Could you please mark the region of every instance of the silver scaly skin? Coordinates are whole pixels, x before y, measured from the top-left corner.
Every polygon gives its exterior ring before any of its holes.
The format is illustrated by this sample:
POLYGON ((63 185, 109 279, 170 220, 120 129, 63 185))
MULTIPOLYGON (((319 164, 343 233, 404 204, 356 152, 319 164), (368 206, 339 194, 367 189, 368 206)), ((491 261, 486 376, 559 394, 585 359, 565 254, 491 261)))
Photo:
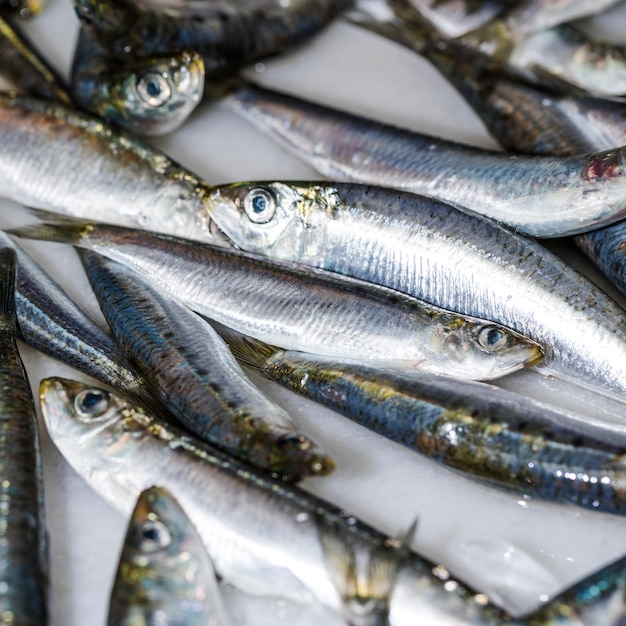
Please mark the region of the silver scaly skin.
POLYGON ((395 626, 439 626, 443 623, 458 626, 617 626, 624 615, 623 591, 626 580, 626 564, 623 559, 603 569, 528 616, 515 618, 494 606, 485 594, 475 592, 456 580, 444 566, 434 564, 344 512, 296 488, 262 476, 222 454, 192 440, 116 396, 82 383, 57 378, 43 380, 39 389, 42 409, 50 437, 74 469, 115 508, 129 515, 140 492, 153 484, 155 471, 159 474, 161 486, 173 492, 200 534, 221 578, 244 591, 261 595, 275 595, 279 589, 281 596, 301 602, 316 601, 357 624, 366 623, 367 606, 372 613, 380 609, 380 601, 368 602, 377 588, 388 592, 389 623, 395 626), (85 394, 99 394, 99 403, 84 403, 85 394), (387 571, 387 590, 378 577, 387 571), (358 564, 357 571, 340 562, 358 564))
POLYGON ((490 222, 466 214, 441 203, 402 192, 350 184, 310 183, 244 183, 224 186, 213 191, 211 214, 217 225, 238 247, 274 258, 295 261, 385 285, 447 309, 495 321, 537 341, 545 351, 537 370, 598 392, 626 399, 626 329, 624 311, 593 283, 535 241, 490 222), (263 216, 257 215, 253 222, 244 208, 259 194, 271 199, 263 216))
MULTIPOLYGON (((230 622, 223 605, 213 565, 195 528, 172 494, 164 488, 152 486, 141 493, 130 518, 111 595, 107 625, 112 626, 131 626, 135 624, 150 624, 165 620, 169 626, 228 626, 230 622)), ((83 403, 101 401, 100 396, 85 394, 83 403)))

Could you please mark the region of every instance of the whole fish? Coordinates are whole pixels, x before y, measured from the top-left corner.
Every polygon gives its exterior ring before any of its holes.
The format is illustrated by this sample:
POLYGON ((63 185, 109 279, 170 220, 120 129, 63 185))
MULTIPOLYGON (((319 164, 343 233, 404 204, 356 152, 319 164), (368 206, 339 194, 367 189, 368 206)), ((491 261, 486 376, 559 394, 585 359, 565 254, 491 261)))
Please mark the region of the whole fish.
POLYGON ((330 473, 335 466, 315 443, 297 431, 294 423, 286 411, 267 399, 252 383, 237 364, 221 338, 202 318, 125 266, 87 250, 81 250, 81 259, 105 317, 117 342, 148 383, 154 395, 182 425, 199 437, 263 469, 291 478, 330 473))
POLYGON ((118 126, 142 135, 160 135, 169 133, 181 126, 201 101, 204 90, 204 62, 198 53, 185 50, 165 56, 153 56, 131 60, 110 54, 91 38, 85 29, 81 29, 72 65, 72 90, 77 103, 84 109, 118 126))
POLYGON ((571 503, 594 510, 622 514, 626 514, 626 438, 623 433, 610 432, 583 416, 576 416, 511 392, 484 384, 425 373, 387 370, 333 360, 299 352, 282 350, 234 333, 226 328, 218 328, 238 361, 294 392, 329 407, 361 425, 421 453, 438 462, 496 486, 556 502, 571 503))
POLYGON ((0 514, 0 617, 4 624, 31 624, 44 625, 48 623, 48 596, 49 578, 47 534, 45 522, 43 479, 37 418, 31 390, 16 344, 15 279, 16 261, 13 249, 2 248, 0 254, 0 514))
POLYGON ((374 590, 389 584, 389 622, 395 626, 415 625, 436 626, 446 623, 500 626, 505 624, 535 626, 608 626, 624 613, 623 595, 626 578, 626 559, 622 559, 588 578, 529 616, 517 619, 495 607, 485 593, 477 593, 456 580, 444 566, 432 563, 331 505, 300 490, 257 474, 218 452, 179 435, 174 427, 166 426, 112 394, 76 382, 57 378, 43 380, 39 389, 44 418, 53 441, 74 469, 113 506, 128 515, 139 493, 153 482, 157 471, 161 485, 176 495, 211 553, 217 572, 225 581, 253 594, 276 595, 302 602, 314 600, 335 611, 343 611, 350 618, 365 619, 364 608, 379 608, 379 603, 367 603, 374 590), (333 556, 338 540, 345 546, 342 552, 354 555, 342 566, 333 556), (343 591, 351 588, 365 592, 347 603, 343 591), (349 562, 360 563, 358 570, 347 566, 349 562))
POLYGON ((0 69, 0 74, 19 90, 27 94, 41 98, 60 102, 72 106, 72 100, 61 80, 55 71, 27 39, 13 27, 9 21, 0 15, 0 55, 2 62, 0 69))
POLYGON ((139 496, 129 522, 111 595, 107 625, 112 626, 129 626, 140 623, 145 624, 167 623, 173 626, 177 624, 188 626, 227 626, 230 622, 224 609, 212 562, 195 528, 172 494, 164 488, 153 486, 143 491, 139 496))
POLYGON ((374 363, 436 371, 467 378, 497 378, 541 359, 541 346, 498 324, 453 314, 396 291, 363 281, 313 268, 277 261, 224 248, 107 225, 78 222, 73 225, 37 225, 11 231, 22 236, 66 241, 95 251, 128 266, 158 285, 207 318, 264 341, 287 348, 374 363))
POLYGON ((544 348, 544 358, 536 368, 543 373, 604 393, 626 398, 626 329, 623 310, 594 284, 535 241, 514 232, 432 200, 379 188, 314 182, 310 183, 244 183, 217 187, 212 196, 211 217, 230 240, 242 249, 279 259, 295 261, 381 284, 453 311, 495 321, 533 339, 544 348), (268 200, 265 212, 251 216, 246 209, 260 196, 268 200))
POLYGON ((494 219, 532 236, 551 237, 577 233, 614 222, 626 216, 626 172, 624 158, 626 147, 576 157, 520 156, 474 148, 345 113, 249 85, 238 90, 229 100, 234 110, 331 180, 349 180, 395 188, 438 199, 468 211, 494 219))

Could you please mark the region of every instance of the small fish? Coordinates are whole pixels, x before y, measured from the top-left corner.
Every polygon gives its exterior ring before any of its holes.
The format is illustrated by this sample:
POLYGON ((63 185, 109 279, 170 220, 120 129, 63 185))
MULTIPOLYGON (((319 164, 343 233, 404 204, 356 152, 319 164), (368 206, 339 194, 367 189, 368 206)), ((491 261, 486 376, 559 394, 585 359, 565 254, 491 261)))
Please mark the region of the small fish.
MULTIPOLYGON (((410 549, 397 550, 402 543, 383 535, 347 513, 303 491, 257 473, 233 459, 180 434, 175 427, 165 425, 114 394, 74 381, 57 378, 43 380, 40 386, 41 409, 52 440, 75 470, 116 509, 129 515, 140 492, 152 485, 157 472, 160 484, 176 496, 208 548, 219 576, 243 591, 254 594, 275 596, 278 589, 284 598, 306 603, 315 600, 357 624, 364 615, 346 614, 346 609, 368 605, 368 597, 346 603, 351 582, 337 577, 342 572, 351 576, 351 568, 329 563, 333 553, 329 546, 341 541, 363 568, 366 562, 377 563, 393 576, 389 601, 389 622, 395 626, 438 626, 449 623, 491 626, 608 626, 624 613, 623 596, 626 579, 626 558, 615 562, 525 617, 515 617, 495 607, 486 593, 476 592, 455 579, 445 566, 428 561, 410 549)), ((374 585, 361 581, 360 589, 374 589, 374 585)))
POLYGON ((37 418, 31 390, 16 344, 15 280, 16 264, 15 252, 4 247, 0 253, 0 511, 0 619, 5 624, 47 624, 49 612, 48 603, 49 573, 47 535, 45 521, 43 481, 37 418))
POLYGON ((220 327, 218 330, 242 365, 251 366, 265 377, 303 396, 329 407, 361 425, 421 453, 438 462, 496 486, 555 502, 570 503, 590 509, 622 515, 626 514, 626 438, 623 432, 610 432, 583 416, 574 415, 519 395, 488 385, 419 372, 386 370, 275 348, 220 327))
POLYGON ((61 79, 29 41, 13 27, 9 21, 0 15, 0 58, 2 58, 2 64, 0 68, 0 75, 10 81, 15 88, 27 94, 49 100, 56 101, 71 106, 72 100, 61 79))
POLYGON ((198 53, 186 50, 163 56, 132 59, 118 57, 110 54, 91 38, 85 29, 81 29, 72 65, 72 90, 78 105, 108 122, 141 135, 161 135, 169 133, 181 126, 201 101, 204 90, 204 61, 198 53))
POLYGON ((90 251, 81 249, 80 256, 101 308, 117 342, 148 383, 154 395, 182 425, 199 437, 263 469, 292 479, 310 475, 325 475, 332 471, 334 464, 315 443, 297 431, 294 423, 284 410, 266 398, 252 383, 237 364, 221 338, 203 319, 127 267, 90 251))
POLYGON ((63 225, 39 225, 11 231, 17 235, 70 242, 98 252, 131 268, 170 293, 206 318, 223 324, 243 333, 282 347, 353 360, 433 371, 444 371, 461 377, 487 379, 496 378, 541 360, 541 346, 502 326, 488 321, 453 314, 401 293, 374 284, 314 268, 276 261, 230 249, 101 224, 78 222, 71 225, 66 221, 63 225))
POLYGON ((107 625, 112 626, 130 626, 134 624, 161 624, 195 626, 227 626, 230 622, 225 611, 212 562, 195 528, 172 494, 163 488, 154 486, 145 490, 140 494, 129 522, 111 595, 107 625))

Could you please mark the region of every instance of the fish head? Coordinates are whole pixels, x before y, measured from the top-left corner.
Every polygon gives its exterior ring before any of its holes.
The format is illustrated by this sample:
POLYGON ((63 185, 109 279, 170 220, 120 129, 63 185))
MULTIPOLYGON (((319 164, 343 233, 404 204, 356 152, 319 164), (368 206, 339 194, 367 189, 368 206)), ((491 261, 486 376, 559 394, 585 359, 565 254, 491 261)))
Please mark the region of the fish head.
POLYGON ((543 351, 536 342, 513 330, 495 323, 458 317, 452 317, 442 324, 433 324, 427 347, 431 360, 435 364, 431 371, 465 379, 486 380, 494 379, 535 364, 543 357, 543 351))
POLYGON ((254 183, 233 184, 215 187, 209 197, 206 206, 211 220, 224 235, 236 246, 249 252, 265 254, 275 259, 305 262, 316 259, 325 235, 327 213, 335 209, 339 200, 334 187, 312 183, 254 183))
POLYGON ((182 51, 170 56, 154 57, 133 61, 128 71, 110 75, 111 84, 108 90, 110 97, 107 102, 106 117, 112 119, 115 123, 136 133, 146 135, 162 135, 173 131, 181 126, 200 102, 204 91, 205 69, 202 56, 196 52, 182 51))

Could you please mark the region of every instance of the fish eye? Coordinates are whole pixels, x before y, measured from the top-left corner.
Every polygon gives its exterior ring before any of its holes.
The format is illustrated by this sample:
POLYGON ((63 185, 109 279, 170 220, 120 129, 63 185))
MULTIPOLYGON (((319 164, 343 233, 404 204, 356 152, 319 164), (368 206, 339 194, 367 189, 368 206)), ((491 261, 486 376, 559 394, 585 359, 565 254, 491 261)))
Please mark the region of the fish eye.
POLYGON ((166 548, 172 543, 172 536, 166 525, 158 520, 147 520, 142 525, 139 531, 139 541, 141 552, 153 553, 166 548))
POLYGON ((508 335, 502 330, 494 326, 483 326, 478 333, 478 342, 481 347, 487 350, 496 350, 505 346, 508 341, 508 335))
POLYGON ((141 76, 137 82, 136 86, 136 90, 141 100, 147 104, 154 107, 162 105, 169 101, 172 95, 172 91, 165 76, 157 72, 150 72, 141 76))
POLYGON ((309 439, 299 434, 286 434, 288 435, 283 435, 277 440, 277 444, 280 448, 288 450, 296 450, 305 451, 311 448, 311 443, 309 439))
POLYGON ((77 15, 80 21, 89 26, 93 21, 93 14, 91 8, 82 2, 76 2, 74 5, 75 12, 77 15))
POLYGON ((78 393, 74 400, 74 406, 76 411, 79 416, 89 418, 95 418, 100 416, 107 411, 110 401, 110 396, 108 392, 98 389, 88 389, 78 393))
POLYGON ((254 188, 245 196, 243 206, 246 214, 252 222, 259 224, 264 224, 268 222, 274 217, 276 210, 276 204, 274 196, 269 190, 262 188, 254 188))

